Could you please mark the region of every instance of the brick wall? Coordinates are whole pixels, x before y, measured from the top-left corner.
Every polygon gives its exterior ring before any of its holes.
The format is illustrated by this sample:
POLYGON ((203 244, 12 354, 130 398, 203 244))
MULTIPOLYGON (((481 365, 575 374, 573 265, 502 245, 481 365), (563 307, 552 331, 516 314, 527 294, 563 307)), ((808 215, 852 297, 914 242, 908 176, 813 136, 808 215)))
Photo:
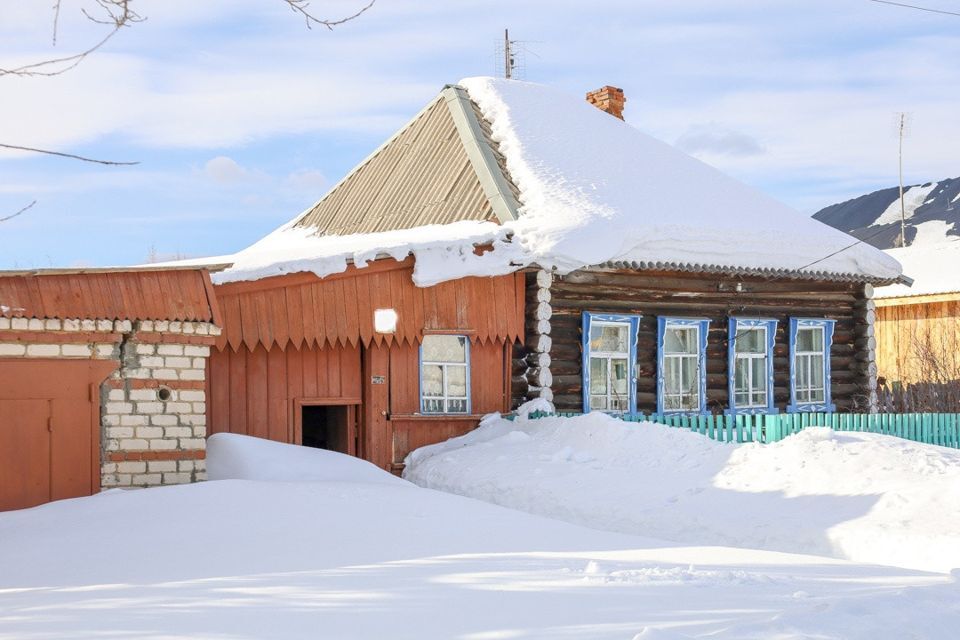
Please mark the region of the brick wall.
POLYGON ((101 431, 101 487, 142 487, 193 482, 205 479, 206 396, 205 385, 206 363, 219 328, 209 323, 161 321, 53 320, 0 318, 0 357, 84 359, 88 358, 117 360, 120 367, 102 384, 100 397, 101 431))

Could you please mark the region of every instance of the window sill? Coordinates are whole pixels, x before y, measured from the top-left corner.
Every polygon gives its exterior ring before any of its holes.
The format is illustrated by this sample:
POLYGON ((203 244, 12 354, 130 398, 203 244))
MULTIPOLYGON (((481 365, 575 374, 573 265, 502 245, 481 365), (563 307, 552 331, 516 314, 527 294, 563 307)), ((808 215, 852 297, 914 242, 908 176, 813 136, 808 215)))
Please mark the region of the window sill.
POLYGON ((399 422, 424 421, 478 421, 486 414, 472 414, 452 413, 448 414, 434 413, 422 414, 424 413, 416 413, 412 414, 392 414, 387 418, 392 421, 399 422))

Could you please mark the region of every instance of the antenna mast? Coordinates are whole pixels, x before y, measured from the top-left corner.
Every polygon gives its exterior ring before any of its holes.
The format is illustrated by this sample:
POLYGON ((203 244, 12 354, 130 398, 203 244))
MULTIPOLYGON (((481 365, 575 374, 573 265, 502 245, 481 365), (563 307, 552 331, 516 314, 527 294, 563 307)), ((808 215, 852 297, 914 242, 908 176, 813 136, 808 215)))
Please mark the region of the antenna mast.
POLYGON ((905 214, 902 159, 903 143, 906 113, 901 112, 899 115, 899 124, 898 128, 899 136, 899 151, 898 155, 899 171, 899 191, 901 214, 901 229, 900 246, 905 247, 907 243, 905 232, 905 214))
POLYGON ((514 64, 514 60, 511 48, 511 42, 509 38, 509 34, 508 29, 504 29, 504 73, 506 79, 512 79, 512 72, 514 64))

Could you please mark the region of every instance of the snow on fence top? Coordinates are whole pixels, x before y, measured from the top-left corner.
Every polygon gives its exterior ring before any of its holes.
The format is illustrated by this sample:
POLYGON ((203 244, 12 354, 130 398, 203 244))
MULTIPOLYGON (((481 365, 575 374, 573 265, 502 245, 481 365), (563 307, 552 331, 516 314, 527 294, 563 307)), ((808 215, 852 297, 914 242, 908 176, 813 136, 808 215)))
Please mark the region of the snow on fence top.
POLYGON ((606 265, 673 270, 735 272, 879 282, 892 281, 902 273, 898 262, 882 252, 797 211, 605 113, 577 97, 543 85, 481 77, 464 79, 460 83, 479 110, 506 161, 506 180, 520 188, 517 218, 503 222, 463 221, 452 224, 345 236, 316 235, 324 231, 293 226, 302 216, 235 256, 233 266, 214 277, 217 282, 254 279, 298 271, 312 271, 321 276, 344 270, 349 260, 361 265, 378 256, 416 256, 414 279, 422 286, 470 275, 499 275, 533 263, 565 273, 589 265, 606 265), (478 256, 472 252, 476 244, 490 244, 495 249, 478 256))

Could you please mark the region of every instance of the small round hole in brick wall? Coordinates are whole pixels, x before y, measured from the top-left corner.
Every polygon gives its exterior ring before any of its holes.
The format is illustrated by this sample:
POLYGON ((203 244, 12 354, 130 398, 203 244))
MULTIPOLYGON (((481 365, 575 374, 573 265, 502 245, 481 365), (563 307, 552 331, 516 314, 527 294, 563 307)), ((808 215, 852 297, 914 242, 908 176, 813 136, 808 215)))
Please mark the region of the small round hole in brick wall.
POLYGON ((158 390, 158 396, 159 400, 164 401, 169 401, 172 396, 172 392, 169 388, 165 387, 160 387, 158 390))

